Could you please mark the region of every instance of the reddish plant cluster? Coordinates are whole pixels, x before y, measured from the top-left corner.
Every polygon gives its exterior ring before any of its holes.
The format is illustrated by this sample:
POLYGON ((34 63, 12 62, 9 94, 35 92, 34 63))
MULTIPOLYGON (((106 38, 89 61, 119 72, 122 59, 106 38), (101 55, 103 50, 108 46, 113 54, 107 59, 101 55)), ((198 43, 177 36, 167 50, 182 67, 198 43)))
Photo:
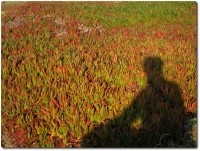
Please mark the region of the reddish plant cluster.
MULTIPOLYGON (((122 113, 124 108, 146 87, 147 79, 143 67, 143 62, 145 58, 152 56, 160 57, 164 63, 163 73, 165 78, 178 84, 182 92, 185 108, 185 112, 191 112, 196 113, 196 103, 197 99, 196 94, 196 68, 197 64, 196 59, 196 19, 192 17, 193 23, 186 26, 182 21, 187 21, 189 16, 185 15, 182 19, 177 20, 173 23, 163 23, 156 20, 154 25, 147 22, 135 23, 134 26, 125 27, 118 25, 112 28, 108 28, 100 21, 95 21, 91 19, 87 21, 82 20, 73 13, 70 9, 73 3, 56 2, 27 2, 26 4, 9 13, 2 19, 2 124, 3 130, 11 132, 15 135, 17 146, 30 147, 36 142, 36 147, 80 147, 81 143, 81 137, 89 132, 98 124, 106 123, 111 119, 122 113)), ((80 8, 76 10, 83 9, 83 14, 88 5, 95 6, 114 5, 110 3, 86 3, 88 4, 80 3, 80 8)), ((141 125, 141 118, 133 126, 139 129, 141 125)), ((152 119, 159 119, 154 111, 151 111, 152 115, 152 119)), ((167 107, 162 103, 155 104, 161 109, 167 107)), ((163 88, 163 92, 167 93, 167 88, 163 88)), ((121 5, 116 4, 117 8, 121 5)))

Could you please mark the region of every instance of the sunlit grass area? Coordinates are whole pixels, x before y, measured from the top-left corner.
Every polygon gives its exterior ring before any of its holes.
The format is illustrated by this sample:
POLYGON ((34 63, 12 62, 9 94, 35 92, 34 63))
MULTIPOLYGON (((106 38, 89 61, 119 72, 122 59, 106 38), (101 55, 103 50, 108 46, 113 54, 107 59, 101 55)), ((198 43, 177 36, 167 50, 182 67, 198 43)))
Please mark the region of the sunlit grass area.
MULTIPOLYGON (((196 2, 190 2, 63 2, 28 2, 11 6, 2 2, 1 69, 1 113, 2 131, 12 137, 11 143, 18 147, 155 147, 159 146, 169 147, 171 143, 181 146, 189 146, 184 135, 186 131, 184 124, 187 119, 196 117, 197 87, 197 51, 196 2), (145 70, 144 62, 148 59, 163 62, 162 71, 162 78, 172 83, 161 86, 163 81, 158 80, 149 87, 149 76, 145 70), (165 146, 159 142, 163 134, 169 134, 171 139, 165 141, 165 146), (131 134, 132 140, 125 139, 126 143, 120 141, 131 134), (155 100, 159 100, 154 104, 147 101, 155 100), (174 99, 177 94, 178 89, 179 99, 174 99), (159 93, 155 88, 158 83, 159 93), (147 139, 142 143, 143 136, 147 139), (134 102, 139 102, 132 106, 134 102), (189 112, 192 116, 188 117, 189 112), (169 94, 173 96, 168 98, 169 94)), ((149 67, 148 72, 154 72, 149 67)), ((156 77, 156 73, 150 76, 156 77)))

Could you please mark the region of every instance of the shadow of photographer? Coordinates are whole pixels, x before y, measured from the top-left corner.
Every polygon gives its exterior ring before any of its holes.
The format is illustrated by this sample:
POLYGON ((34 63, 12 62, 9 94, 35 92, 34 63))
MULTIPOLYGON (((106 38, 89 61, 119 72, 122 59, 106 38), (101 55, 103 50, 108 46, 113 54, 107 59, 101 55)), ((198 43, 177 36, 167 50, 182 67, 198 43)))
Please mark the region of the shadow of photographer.
POLYGON ((163 65, 163 61, 157 57, 149 57, 144 60, 144 70, 148 78, 146 88, 140 92, 138 96, 133 100, 131 105, 130 105, 118 116, 104 124, 100 124, 87 134, 82 137, 82 147, 154 147, 161 141, 159 145, 165 148, 170 139, 175 143, 180 141, 183 130, 184 107, 180 89, 178 85, 172 82, 168 81, 163 77, 163 73, 162 69, 163 65), (160 140, 161 136, 164 137, 160 140))

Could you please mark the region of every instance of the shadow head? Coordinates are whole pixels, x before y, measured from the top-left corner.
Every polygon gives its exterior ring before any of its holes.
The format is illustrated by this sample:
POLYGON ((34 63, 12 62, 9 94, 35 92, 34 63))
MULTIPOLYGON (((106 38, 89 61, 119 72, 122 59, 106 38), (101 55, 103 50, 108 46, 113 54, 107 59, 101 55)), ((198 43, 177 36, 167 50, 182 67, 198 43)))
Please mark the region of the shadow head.
POLYGON ((158 57, 147 57, 144 61, 144 71, 147 75, 156 74, 162 74, 162 72, 163 64, 164 64, 162 60, 158 57))

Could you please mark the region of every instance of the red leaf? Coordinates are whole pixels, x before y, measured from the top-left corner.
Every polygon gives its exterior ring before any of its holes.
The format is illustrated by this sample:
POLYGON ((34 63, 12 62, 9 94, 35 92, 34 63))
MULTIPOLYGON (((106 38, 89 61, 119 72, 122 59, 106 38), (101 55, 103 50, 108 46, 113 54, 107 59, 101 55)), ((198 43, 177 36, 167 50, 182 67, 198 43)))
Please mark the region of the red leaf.
POLYGON ((164 37, 164 33, 162 31, 158 31, 155 33, 155 37, 158 38, 163 38, 164 37))
POLYGON ((41 109, 41 112, 46 115, 47 113, 45 110, 41 109))

